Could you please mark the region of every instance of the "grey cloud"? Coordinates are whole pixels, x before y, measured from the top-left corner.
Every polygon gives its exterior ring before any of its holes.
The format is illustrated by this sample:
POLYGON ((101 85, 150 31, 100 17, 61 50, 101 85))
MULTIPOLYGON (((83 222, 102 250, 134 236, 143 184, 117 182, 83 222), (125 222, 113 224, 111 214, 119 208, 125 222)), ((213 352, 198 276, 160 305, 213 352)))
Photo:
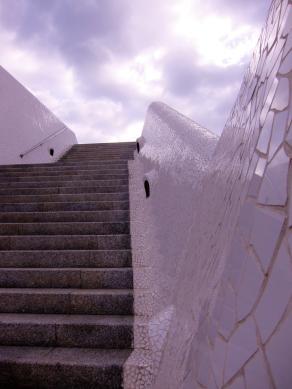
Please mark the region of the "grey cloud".
MULTIPOLYGON (((173 1, 157 0, 0 0, 0 25, 16 33, 15 45, 21 45, 44 57, 57 53, 74 72, 78 83, 78 92, 86 100, 105 98, 122 105, 125 123, 144 118, 147 104, 151 102, 129 83, 128 87, 122 87, 103 74, 103 65, 114 59, 117 64, 120 58, 130 60, 145 49, 153 49, 159 45, 165 48, 169 53, 162 64, 164 96, 155 96, 155 99, 166 99, 166 102, 178 109, 187 105, 191 107, 189 113, 194 119, 211 128, 222 127, 223 117, 226 118, 234 97, 231 92, 222 102, 219 92, 228 87, 236 91, 243 72, 243 66, 237 65, 223 69, 215 66, 199 66, 193 47, 184 48, 182 41, 178 51, 175 46, 179 43, 171 41, 173 37, 169 32, 174 16, 170 9, 173 1)), ((240 23, 247 22, 257 25, 262 23, 266 13, 268 0, 246 0, 242 1, 226 0, 206 0, 199 6, 208 11, 229 15, 240 23)), ((102 118, 96 123, 97 128, 103 127, 114 134, 115 124, 106 124, 102 118)), ((68 112, 69 121, 78 121, 78 113, 68 112)), ((96 141, 99 129, 94 136, 96 141)))
POLYGON ((197 91, 199 92, 202 88, 221 88, 227 85, 231 85, 242 77, 245 66, 239 64, 230 66, 225 68, 213 65, 209 65, 199 66, 194 56, 190 55, 190 51, 186 50, 187 51, 176 51, 169 54, 166 59, 164 65, 164 72, 166 84, 166 87, 172 94, 180 96, 187 96, 197 91))

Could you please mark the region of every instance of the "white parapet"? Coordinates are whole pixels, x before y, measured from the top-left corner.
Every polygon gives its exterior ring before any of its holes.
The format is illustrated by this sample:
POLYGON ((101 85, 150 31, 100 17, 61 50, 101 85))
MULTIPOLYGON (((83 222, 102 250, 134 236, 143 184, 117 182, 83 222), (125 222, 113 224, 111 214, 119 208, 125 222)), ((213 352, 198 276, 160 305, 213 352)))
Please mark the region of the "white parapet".
POLYGON ((51 112, 34 96, 5 70, 0 65, 0 165, 13 164, 42 163, 56 162, 73 144, 78 143, 75 134, 51 112))
POLYGON ((292 356, 292 208, 291 204, 292 112, 292 2, 287 0, 273 0, 267 19, 249 67, 246 73, 237 99, 214 151, 215 139, 204 138, 205 131, 198 126, 192 132, 186 119, 160 104, 150 107, 139 143, 140 151, 130 165, 131 230, 132 238, 135 295, 135 349, 125 366, 125 388, 180 389, 213 388, 290 388, 292 384, 292 372, 290 364, 292 356), (145 196, 145 181, 149 197, 145 196))

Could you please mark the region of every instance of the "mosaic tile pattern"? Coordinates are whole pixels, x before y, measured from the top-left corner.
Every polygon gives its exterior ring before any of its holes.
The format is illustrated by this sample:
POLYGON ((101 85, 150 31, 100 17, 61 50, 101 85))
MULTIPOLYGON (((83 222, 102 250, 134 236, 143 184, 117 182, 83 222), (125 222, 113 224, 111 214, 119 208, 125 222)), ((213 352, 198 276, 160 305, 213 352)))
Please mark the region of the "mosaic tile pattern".
POLYGON ((292 381, 291 359, 292 355, 292 208, 290 198, 291 189, 292 125, 292 0, 273 0, 267 19, 233 109, 214 151, 216 140, 198 126, 193 128, 194 133, 200 133, 202 142, 195 145, 190 142, 191 132, 180 133, 187 121, 178 115, 172 129, 166 132, 167 124, 174 121, 167 109, 154 112, 150 106, 141 140, 141 150, 130 167, 131 181, 132 232, 136 286, 135 307, 139 315, 135 328, 135 349, 124 370, 126 388, 184 389, 201 388, 290 388, 292 381), (143 182, 149 178, 151 192, 150 199, 144 199, 143 182))

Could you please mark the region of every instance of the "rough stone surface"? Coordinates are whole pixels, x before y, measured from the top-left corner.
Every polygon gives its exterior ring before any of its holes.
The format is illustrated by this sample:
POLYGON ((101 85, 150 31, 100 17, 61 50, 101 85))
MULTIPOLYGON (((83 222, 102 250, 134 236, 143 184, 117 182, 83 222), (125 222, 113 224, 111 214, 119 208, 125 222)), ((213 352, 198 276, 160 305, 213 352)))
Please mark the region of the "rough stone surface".
POLYGON ((74 146, 63 159, 54 165, 10 166, 0 167, 0 234, 0 388, 7 388, 122 388, 123 366, 131 352, 133 340, 133 278, 131 264, 131 254, 129 220, 128 172, 125 160, 131 159, 135 145, 131 143, 119 144, 74 146), (64 186, 69 190, 63 192, 64 186), (72 161, 77 164, 72 167, 72 161))

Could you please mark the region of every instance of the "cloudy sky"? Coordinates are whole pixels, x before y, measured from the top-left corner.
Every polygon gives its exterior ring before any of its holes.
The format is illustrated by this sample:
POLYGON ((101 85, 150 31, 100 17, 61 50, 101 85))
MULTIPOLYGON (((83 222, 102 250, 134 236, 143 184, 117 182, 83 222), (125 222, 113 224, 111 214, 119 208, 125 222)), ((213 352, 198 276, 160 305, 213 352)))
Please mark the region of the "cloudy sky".
POLYGON ((140 135, 147 107, 151 101, 158 100, 163 101, 216 133, 221 132, 240 86, 243 73, 249 61, 267 13, 270 0, 0 0, 0 64, 29 89, 73 130, 81 143, 102 141, 133 140, 140 135))

